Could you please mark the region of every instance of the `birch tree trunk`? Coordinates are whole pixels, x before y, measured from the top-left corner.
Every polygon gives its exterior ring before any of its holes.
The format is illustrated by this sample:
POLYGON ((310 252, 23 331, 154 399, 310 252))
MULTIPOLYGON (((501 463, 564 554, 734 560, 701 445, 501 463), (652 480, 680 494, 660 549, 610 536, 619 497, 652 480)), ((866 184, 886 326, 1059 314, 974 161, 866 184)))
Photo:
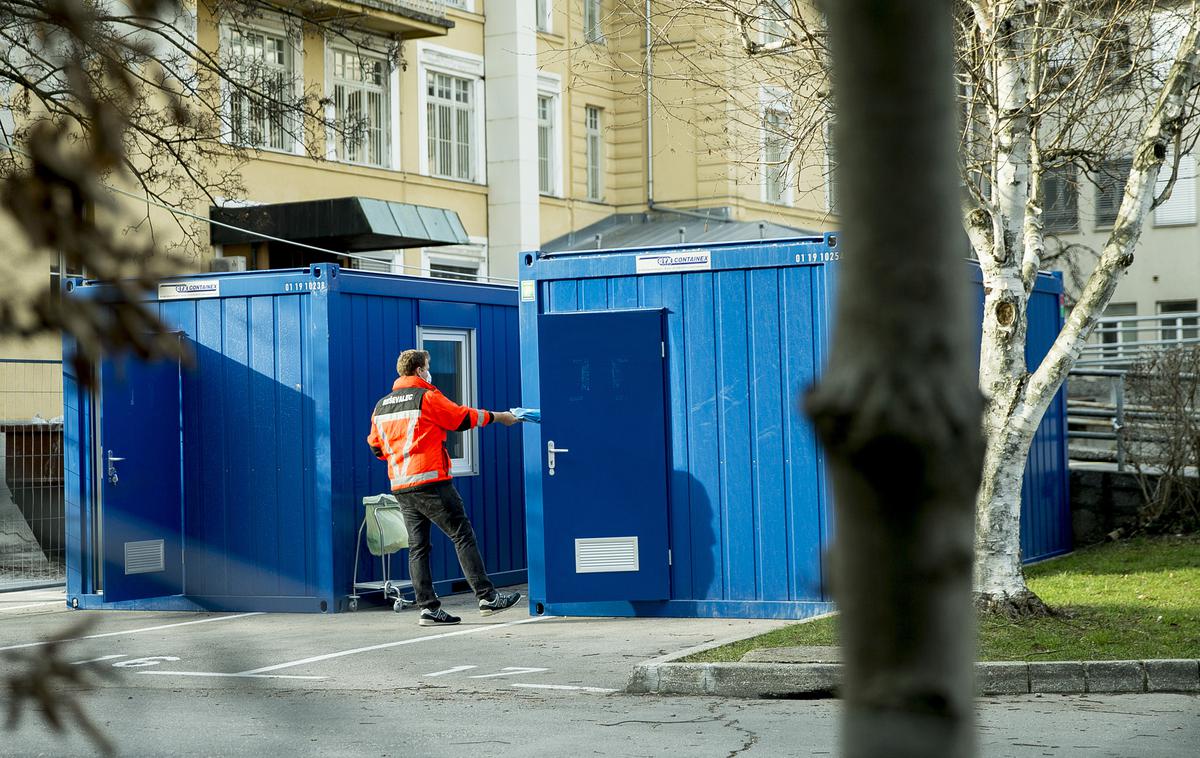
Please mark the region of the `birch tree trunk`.
POLYGON ((979 423, 982 405, 973 364, 968 291, 960 260, 963 243, 955 156, 951 0, 839 0, 827 4, 834 57, 845 248, 830 365, 807 404, 830 461, 838 524, 833 561, 833 590, 842 614, 841 639, 846 658, 844 756, 969 756, 974 754, 972 671, 975 638, 970 591, 974 505, 983 451, 979 423))
POLYGON ((1048 613, 1050 609, 1026 587, 1020 559, 1020 527, 1021 488, 1026 460, 1038 424, 1069 373, 1115 291, 1121 274, 1131 265, 1144 221, 1154 202, 1154 188, 1167 151, 1193 114, 1191 97, 1200 64, 1200 40, 1196 6, 1192 7, 1190 23, 1156 103, 1151 107, 1133 150, 1133 161, 1117 216, 1098 262, 1047 357, 1031 372, 1024 361, 1027 307, 1045 246, 1036 191, 1026 179, 1037 175, 1035 126, 1019 114, 1028 104, 1023 61, 1036 60, 1036 52, 1022 47, 1020 30, 1032 12, 1026 0, 972 3, 979 28, 996 47, 997 110, 994 114, 996 194, 988 207, 968 207, 964 222, 983 271, 985 303, 979 379, 987 401, 983 420, 987 446, 977 504, 975 588, 978 605, 984 609, 1015 617, 1048 613))

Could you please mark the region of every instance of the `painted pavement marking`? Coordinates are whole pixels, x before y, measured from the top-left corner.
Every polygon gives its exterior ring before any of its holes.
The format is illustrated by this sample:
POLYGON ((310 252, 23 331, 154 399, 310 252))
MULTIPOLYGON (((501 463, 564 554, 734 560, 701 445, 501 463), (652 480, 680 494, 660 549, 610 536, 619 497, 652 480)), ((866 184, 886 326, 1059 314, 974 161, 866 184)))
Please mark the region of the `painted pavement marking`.
POLYGON ((323 680, 328 677, 322 676, 278 675, 242 673, 200 672, 183 671, 138 671, 137 674, 142 675, 218 678, 241 678, 266 679, 313 680, 323 680))
POLYGON ((446 638, 502 629, 518 625, 536 622, 548 617, 530 617, 529 618, 502 624, 491 624, 476 626, 466 629, 450 632, 413 638, 336 652, 268 666, 237 673, 244 674, 260 674, 338 658, 351 655, 446 638))
POLYGON ((72 662, 70 665, 82 665, 106 661, 126 657, 126 654, 114 654, 81 661, 72 662))
POLYGON ((471 676, 472 679, 485 679, 531 673, 538 673, 548 671, 548 668, 525 667, 505 667, 498 673, 471 676))
POLYGON ((42 646, 59 642, 69 642, 122 636, 173 628, 206 623, 232 620, 254 616, 264 615, 262 611, 246 613, 168 624, 139 628, 128 630, 95 634, 64 640, 46 640, 0 647, 0 651, 19 649, 42 646))
POLYGON ((462 666, 458 666, 445 670, 422 675, 423 677, 432 678, 477 668, 475 665, 466 665, 462 666))
POLYGON ((509 686, 513 688, 530 689, 540 689, 562 691, 577 691, 602 694, 607 694, 619 691, 611 688, 604 688, 551 684, 515 683, 509 686))

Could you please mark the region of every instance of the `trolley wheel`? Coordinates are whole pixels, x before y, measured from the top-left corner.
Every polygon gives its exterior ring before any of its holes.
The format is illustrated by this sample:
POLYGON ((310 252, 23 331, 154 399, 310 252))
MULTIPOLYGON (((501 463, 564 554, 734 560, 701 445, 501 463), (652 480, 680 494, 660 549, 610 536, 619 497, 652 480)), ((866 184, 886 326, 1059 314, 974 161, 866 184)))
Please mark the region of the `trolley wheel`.
POLYGON ((351 598, 348 602, 348 610, 352 612, 357 611, 358 607, 358 598, 351 598))

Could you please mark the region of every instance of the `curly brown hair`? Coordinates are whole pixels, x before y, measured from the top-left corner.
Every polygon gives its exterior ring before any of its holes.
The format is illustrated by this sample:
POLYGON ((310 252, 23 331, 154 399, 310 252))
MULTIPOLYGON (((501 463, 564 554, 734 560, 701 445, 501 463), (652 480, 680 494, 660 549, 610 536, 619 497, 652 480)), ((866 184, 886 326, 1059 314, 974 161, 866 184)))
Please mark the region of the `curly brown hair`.
POLYGON ((416 375, 419 369, 423 368, 427 368, 429 360, 429 352, 422 350, 410 349, 402 352, 397 359, 397 371, 400 376, 409 376, 416 375))

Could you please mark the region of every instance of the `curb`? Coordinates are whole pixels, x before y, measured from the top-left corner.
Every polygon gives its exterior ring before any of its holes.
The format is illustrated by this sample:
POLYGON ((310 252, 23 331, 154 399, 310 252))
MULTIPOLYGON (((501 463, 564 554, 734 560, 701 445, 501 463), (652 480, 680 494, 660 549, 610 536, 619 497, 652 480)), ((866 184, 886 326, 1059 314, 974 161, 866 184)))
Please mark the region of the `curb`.
MULTIPOLYGON (((1200 693, 1200 659, 1176 660, 1034 662, 980 662, 976 664, 975 691, 978 696, 1031 694, 1200 693)), ((682 652, 637 664, 624 691, 631 694, 700 695, 736 698, 825 699, 838 697, 842 676, 842 663, 790 664, 760 663, 677 663, 671 661, 698 651, 682 652)))

